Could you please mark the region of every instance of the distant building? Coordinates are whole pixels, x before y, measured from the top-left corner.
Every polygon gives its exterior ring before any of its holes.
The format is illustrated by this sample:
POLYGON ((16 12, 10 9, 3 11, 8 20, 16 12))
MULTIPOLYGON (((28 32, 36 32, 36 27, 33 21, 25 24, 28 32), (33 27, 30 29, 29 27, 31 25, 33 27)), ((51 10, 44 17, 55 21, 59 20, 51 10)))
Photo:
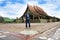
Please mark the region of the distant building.
POLYGON ((58 20, 58 18, 49 16, 43 9, 37 6, 35 6, 27 5, 27 8, 23 15, 20 19, 21 19, 21 22, 24 22, 23 17, 24 19, 24 15, 28 12, 30 15, 30 22, 35 23, 40 23, 44 22, 42 23, 46 22, 44 23, 49 22, 57 22, 58 20))

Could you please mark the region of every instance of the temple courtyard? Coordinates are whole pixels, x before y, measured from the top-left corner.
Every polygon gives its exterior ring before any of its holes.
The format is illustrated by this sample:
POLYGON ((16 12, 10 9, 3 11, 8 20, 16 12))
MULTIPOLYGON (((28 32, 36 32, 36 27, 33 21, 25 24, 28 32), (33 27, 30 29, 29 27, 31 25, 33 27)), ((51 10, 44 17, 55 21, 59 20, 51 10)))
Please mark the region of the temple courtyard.
POLYGON ((12 23, 4 24, 0 24, 0 40, 60 40, 60 22, 53 22, 49 23, 31 23, 31 28, 29 29, 30 28, 26 29, 25 27, 25 23, 12 23))

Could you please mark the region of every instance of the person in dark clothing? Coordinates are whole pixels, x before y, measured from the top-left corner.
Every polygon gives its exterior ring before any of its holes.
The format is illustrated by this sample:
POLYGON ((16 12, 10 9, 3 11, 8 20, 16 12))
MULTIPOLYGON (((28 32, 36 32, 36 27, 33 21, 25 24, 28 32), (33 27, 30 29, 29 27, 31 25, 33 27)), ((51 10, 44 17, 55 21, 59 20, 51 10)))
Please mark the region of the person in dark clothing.
POLYGON ((27 12, 25 15, 26 21, 25 20, 26 24, 26 28, 28 28, 28 25, 30 29, 30 16, 27 12))

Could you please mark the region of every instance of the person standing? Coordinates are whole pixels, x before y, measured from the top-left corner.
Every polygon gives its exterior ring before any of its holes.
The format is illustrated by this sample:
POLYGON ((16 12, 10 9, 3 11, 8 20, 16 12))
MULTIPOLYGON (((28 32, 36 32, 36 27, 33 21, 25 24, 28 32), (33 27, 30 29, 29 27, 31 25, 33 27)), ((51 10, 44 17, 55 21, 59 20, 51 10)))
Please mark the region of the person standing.
POLYGON ((30 16, 27 12, 25 15, 26 21, 25 20, 26 24, 26 28, 28 28, 28 25, 30 29, 30 16))

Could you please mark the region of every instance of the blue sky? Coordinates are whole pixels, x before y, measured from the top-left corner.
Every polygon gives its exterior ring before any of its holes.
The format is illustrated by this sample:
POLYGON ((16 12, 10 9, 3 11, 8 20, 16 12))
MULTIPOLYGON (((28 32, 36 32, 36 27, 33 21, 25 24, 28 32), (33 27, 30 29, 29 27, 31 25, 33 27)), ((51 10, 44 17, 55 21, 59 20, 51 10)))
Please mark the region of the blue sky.
POLYGON ((0 16, 12 18, 21 17, 25 11, 27 6, 27 4, 31 5, 33 5, 31 6, 36 5, 40 7, 49 15, 55 17, 53 16, 60 18, 60 0, 0 0, 0 16))

